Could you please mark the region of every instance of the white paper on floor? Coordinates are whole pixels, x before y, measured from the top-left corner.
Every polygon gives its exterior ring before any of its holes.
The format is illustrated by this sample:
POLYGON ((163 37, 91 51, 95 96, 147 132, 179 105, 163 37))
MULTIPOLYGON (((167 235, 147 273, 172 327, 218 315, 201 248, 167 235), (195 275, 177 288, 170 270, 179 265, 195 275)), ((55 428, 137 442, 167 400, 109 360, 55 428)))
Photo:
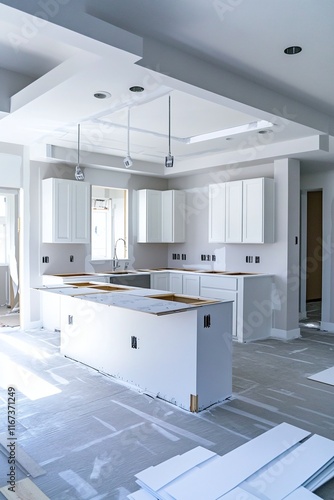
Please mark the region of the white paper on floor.
POLYGON ((332 385, 334 385, 334 366, 330 368, 325 370, 308 377, 307 378, 311 380, 313 380, 327 384, 332 385))

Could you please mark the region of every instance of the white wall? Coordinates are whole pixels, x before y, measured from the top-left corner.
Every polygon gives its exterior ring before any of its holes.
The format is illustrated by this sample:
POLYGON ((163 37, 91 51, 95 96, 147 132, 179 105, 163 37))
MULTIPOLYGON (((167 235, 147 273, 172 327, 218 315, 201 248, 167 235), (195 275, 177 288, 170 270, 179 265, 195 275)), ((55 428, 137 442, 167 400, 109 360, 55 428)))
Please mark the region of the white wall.
POLYGON ((0 143, 0 187, 5 188, 20 188, 22 185, 22 163, 23 147, 18 145, 12 144, 0 143))

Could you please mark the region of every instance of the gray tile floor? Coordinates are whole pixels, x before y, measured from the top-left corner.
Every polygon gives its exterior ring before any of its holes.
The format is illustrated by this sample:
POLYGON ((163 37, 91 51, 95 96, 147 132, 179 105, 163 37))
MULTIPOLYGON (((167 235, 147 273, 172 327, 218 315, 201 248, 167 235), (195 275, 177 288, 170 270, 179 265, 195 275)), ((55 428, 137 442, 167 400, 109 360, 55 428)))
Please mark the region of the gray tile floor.
MULTIPOLYGON (((141 394, 86 366, 62 357, 59 353, 59 334, 45 331, 0 332, 0 428, 6 432, 7 384, 22 383, 22 391, 17 392, 17 443, 46 471, 32 481, 52 500, 93 499, 124 500, 128 493, 137 489, 134 479, 135 472, 201 445, 222 455, 284 421, 334 440, 334 387, 306 379, 311 375, 334 365, 334 335, 303 327, 301 338, 287 342, 268 340, 247 344, 233 344, 233 398, 198 414, 188 413, 160 400, 141 394), (44 397, 38 397, 37 390, 45 391, 44 397), (58 393, 47 396, 49 390, 58 393)), ((317 493, 322 499, 334 500, 334 480, 321 487, 317 493)), ((8 466, 4 453, 0 453, 0 486, 5 485, 8 466)), ((26 476, 17 470, 17 480, 26 476)))

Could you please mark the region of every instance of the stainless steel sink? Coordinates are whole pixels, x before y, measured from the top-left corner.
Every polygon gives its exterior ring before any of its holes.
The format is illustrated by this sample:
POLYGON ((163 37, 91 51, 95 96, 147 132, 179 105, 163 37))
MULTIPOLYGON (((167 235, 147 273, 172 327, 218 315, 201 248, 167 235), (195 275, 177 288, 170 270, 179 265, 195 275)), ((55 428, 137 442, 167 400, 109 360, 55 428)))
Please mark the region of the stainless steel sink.
POLYGON ((100 274, 109 275, 117 275, 122 274, 120 275, 129 274, 135 274, 138 272, 136 271, 121 270, 119 271, 111 271, 103 272, 100 274))

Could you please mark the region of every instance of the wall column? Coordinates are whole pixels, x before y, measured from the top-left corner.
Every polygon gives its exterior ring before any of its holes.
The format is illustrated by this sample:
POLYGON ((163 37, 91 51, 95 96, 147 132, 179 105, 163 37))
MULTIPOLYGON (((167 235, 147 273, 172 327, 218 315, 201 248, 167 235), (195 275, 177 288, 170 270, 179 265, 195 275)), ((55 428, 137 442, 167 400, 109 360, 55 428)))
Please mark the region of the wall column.
POLYGON ((300 337, 299 320, 299 269, 300 201, 300 160, 288 159, 281 159, 274 162, 274 173, 276 189, 275 193, 276 221, 276 240, 279 247, 279 268, 275 274, 275 287, 273 295, 274 303, 274 310, 272 336, 287 340, 300 337))

